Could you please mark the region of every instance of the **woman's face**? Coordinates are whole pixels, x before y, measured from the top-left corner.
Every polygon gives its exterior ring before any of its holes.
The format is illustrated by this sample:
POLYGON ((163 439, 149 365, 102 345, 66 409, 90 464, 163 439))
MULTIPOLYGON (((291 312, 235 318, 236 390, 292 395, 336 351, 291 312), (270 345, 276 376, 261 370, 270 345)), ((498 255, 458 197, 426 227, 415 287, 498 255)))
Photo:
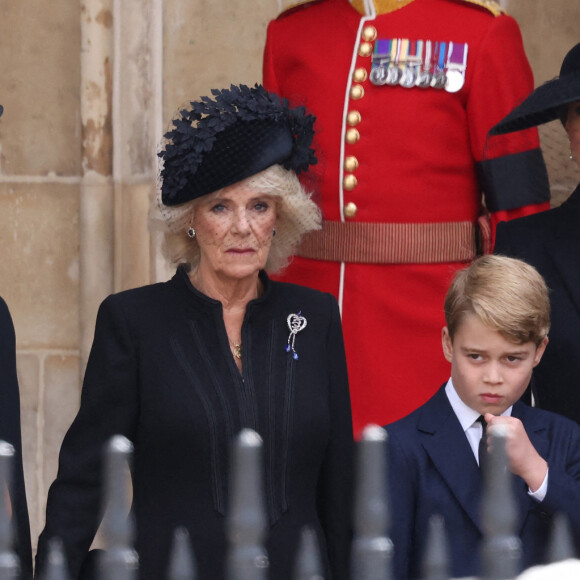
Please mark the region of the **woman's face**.
POLYGON ((567 118, 565 126, 570 142, 571 156, 580 168, 580 100, 569 104, 567 118))
POLYGON ((215 193, 201 198, 196 206, 192 224, 196 232, 196 238, 200 248, 200 272, 208 270, 221 277, 239 280, 257 274, 259 270, 264 268, 268 257, 277 215, 275 199, 268 195, 254 193, 249 182, 241 182, 225 188, 215 193))

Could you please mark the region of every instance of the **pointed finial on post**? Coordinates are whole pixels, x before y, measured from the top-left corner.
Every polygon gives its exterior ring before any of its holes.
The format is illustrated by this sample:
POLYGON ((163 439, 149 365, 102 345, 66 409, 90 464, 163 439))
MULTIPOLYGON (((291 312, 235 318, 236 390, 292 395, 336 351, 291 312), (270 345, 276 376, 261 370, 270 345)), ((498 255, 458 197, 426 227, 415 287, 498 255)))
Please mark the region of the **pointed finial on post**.
POLYGON ((115 435, 110 439, 105 451, 105 514, 103 520, 103 532, 107 548, 100 557, 99 568, 99 579, 104 580, 133 580, 137 578, 138 562, 138 556, 133 548, 134 532, 133 518, 130 512, 129 487, 128 475, 133 447, 132 443, 122 435, 115 435))
POLYGON ((13 536, 14 532, 11 513, 10 498, 12 465, 14 458, 15 451, 12 445, 4 441, 0 441, 0 580, 8 580, 17 579, 19 574, 19 561, 17 556, 13 550, 13 536))
POLYGON ((293 580, 324 580, 324 575, 320 555, 320 550, 317 538, 316 533, 310 526, 305 526, 301 532, 300 540, 295 563, 293 580))
POLYGON ((170 557, 168 580, 196 580, 197 576, 197 569, 193 552, 188 532, 183 526, 175 530, 170 557))
POLYGON ((387 534, 390 521, 387 479, 387 444, 388 436, 386 431, 377 425, 368 425, 363 432, 361 440, 357 445, 358 449, 354 522, 354 537, 352 549, 352 577, 358 580, 389 580, 393 577, 392 568, 393 545, 387 534))
POLYGON ((516 533, 517 515, 517 508, 513 488, 513 476, 509 469, 506 448, 506 442, 508 434, 506 425, 497 424, 488 429, 488 434, 492 439, 492 447, 491 452, 485 464, 484 475, 485 482, 481 508, 481 515, 484 534, 482 549, 482 564, 484 580, 505 580, 514 578, 519 573, 521 554, 521 542, 516 533))
POLYGON ((234 442, 230 474, 231 478, 229 512, 227 520, 227 534, 229 542, 229 549, 227 559, 227 580, 266 580, 268 576, 269 560, 263 544, 265 539, 267 522, 263 489, 262 448, 262 438, 252 429, 243 429, 234 442))
POLYGON ((448 540, 445 528, 444 518, 439 514, 435 514, 430 517, 427 543, 425 552, 422 563, 422 576, 423 580, 447 580, 450 578, 449 571, 449 547, 448 540))
POLYGON ((43 580, 69 580, 68 568, 62 543, 59 538, 50 538, 48 546, 48 557, 46 567, 44 571, 43 580))
POLYGON ((553 519, 553 527, 548 552, 548 560, 552 563, 576 558, 576 551, 574 545, 569 519, 564 513, 557 513, 553 519))

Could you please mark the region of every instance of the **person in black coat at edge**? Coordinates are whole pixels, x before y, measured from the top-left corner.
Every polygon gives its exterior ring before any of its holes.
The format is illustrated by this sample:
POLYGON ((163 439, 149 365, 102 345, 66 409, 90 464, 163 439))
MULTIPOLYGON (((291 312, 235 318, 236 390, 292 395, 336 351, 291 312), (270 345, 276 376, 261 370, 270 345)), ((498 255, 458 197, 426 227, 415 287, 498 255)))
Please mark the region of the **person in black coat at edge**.
MULTIPOLYGON (((32 578, 32 557, 30 529, 23 468, 20 419, 20 402, 19 389, 16 370, 16 356, 15 333, 11 315, 5 302, 0 296, 0 439, 10 443, 14 448, 14 453, 11 488, 9 494, 10 508, 12 512, 12 523, 14 534, 14 548, 19 559, 20 571, 20 580, 26 580, 32 578)), ((0 117, 5 109, 0 104, 0 117)))
MULTIPOLYGON (((546 281, 551 291, 552 323, 549 345, 541 362, 536 368, 532 380, 532 391, 537 406, 566 416, 580 423, 580 184, 561 206, 545 212, 499 224, 494 252, 523 259, 537 268, 546 281)), ((540 86, 532 92, 528 98, 490 131, 490 135, 499 135, 560 119, 568 135, 570 143, 570 157, 580 168, 580 43, 568 52, 562 64, 559 77, 540 86)))
POLYGON ((32 579, 32 554, 29 522, 23 468, 21 437, 19 390, 16 369, 15 333, 13 323, 7 306, 4 300, 0 297, 0 439, 9 443, 14 447, 14 452, 11 488, 9 493, 10 507, 12 514, 12 521, 14 532, 14 549, 19 558, 20 570, 20 579, 32 579))
POLYGON ((275 580, 290 580, 301 528, 308 524, 316 530, 328 579, 343 580, 348 574, 353 439, 346 365, 338 304, 330 294, 270 280, 266 272, 283 268, 303 233, 320 228, 320 212, 295 175, 317 161, 311 146, 314 118, 259 86, 212 91, 213 97, 194 102, 174 122, 161 155, 163 160, 161 196, 153 222, 164 223, 166 255, 179 266, 172 280, 108 296, 100 308, 82 391, 80 409, 62 444, 57 477, 49 490, 45 526, 38 543, 37 568, 42 573, 47 560, 49 538, 62 538, 72 579, 83 577, 80 571, 100 521, 103 446, 113 434, 123 434, 134 443, 133 498, 140 580, 165 579, 174 528, 184 526, 189 532, 201 580, 223 580, 227 543, 224 524, 228 506, 228 465, 232 440, 242 428, 254 428, 264 440, 265 501, 270 524, 266 543, 270 564, 269 577, 275 580))

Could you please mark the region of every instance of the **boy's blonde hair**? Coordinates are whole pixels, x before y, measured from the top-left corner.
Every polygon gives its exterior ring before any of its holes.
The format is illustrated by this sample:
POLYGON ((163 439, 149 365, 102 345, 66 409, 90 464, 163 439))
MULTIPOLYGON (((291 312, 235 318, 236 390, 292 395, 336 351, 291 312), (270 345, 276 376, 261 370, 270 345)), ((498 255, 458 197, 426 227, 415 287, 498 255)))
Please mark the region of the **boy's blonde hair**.
POLYGON ((474 313, 485 326, 500 333, 504 338, 518 344, 532 342, 539 345, 548 333, 550 325, 550 305, 547 286, 544 280, 535 268, 520 260, 498 255, 486 255, 476 259, 469 267, 457 272, 446 296, 444 306, 446 322, 450 338, 452 339, 465 313, 474 313))

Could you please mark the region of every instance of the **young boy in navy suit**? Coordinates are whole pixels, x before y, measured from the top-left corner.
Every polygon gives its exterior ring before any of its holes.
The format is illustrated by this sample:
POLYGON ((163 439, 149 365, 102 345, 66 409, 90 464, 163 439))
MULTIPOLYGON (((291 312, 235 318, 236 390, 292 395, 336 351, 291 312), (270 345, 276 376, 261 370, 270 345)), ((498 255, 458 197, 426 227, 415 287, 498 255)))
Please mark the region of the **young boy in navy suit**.
POLYGON ((518 533, 522 542, 522 569, 543 562, 551 531, 551 520, 554 513, 563 512, 569 517, 578 547, 580 538, 580 427, 574 422, 555 414, 527 406, 519 400, 529 384, 534 367, 538 364, 548 343, 550 306, 545 281, 533 267, 517 259, 488 255, 475 260, 469 267, 457 273, 445 299, 446 324, 442 332, 443 353, 451 365, 451 377, 432 398, 408 416, 387 426, 389 437, 389 464, 392 517, 391 537, 395 548, 394 565, 396 579, 419 578, 427 536, 428 522, 432 513, 444 516, 450 548, 450 563, 453 577, 475 576, 481 573, 479 554, 482 532, 480 508, 483 480, 478 459, 478 448, 482 433, 481 415, 487 427, 502 423, 508 427, 506 447, 518 508, 518 533))

